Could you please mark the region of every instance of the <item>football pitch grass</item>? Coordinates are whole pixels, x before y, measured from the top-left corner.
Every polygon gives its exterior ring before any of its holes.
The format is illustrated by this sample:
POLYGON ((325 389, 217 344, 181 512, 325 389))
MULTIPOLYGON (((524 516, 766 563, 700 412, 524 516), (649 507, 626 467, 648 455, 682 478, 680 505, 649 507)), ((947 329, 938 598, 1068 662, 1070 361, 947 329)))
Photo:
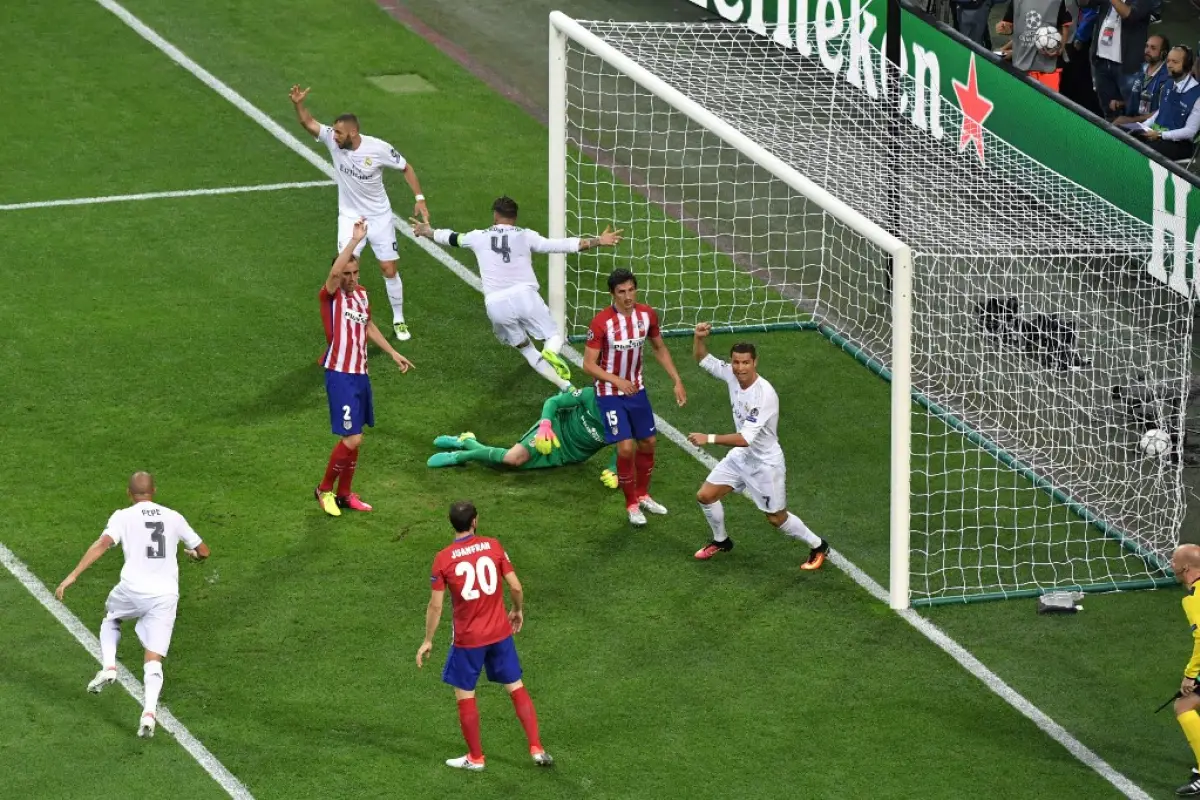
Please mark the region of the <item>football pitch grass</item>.
MULTIPOLYGON (((367 433, 356 486, 377 512, 327 519, 310 497, 331 445, 321 377, 316 292, 328 270, 336 199, 331 188, 298 189, 0 212, 0 261, 10 289, 0 299, 5 408, 0 424, 6 507, 0 538, 52 589, 96 536, 136 468, 156 472, 162 502, 182 511, 215 552, 208 564, 181 565, 182 601, 162 701, 257 798, 422 796, 449 791, 488 797, 1117 797, 1118 791, 836 568, 800 575, 801 548, 772 531, 745 500, 726 502, 734 553, 705 564, 690 559, 709 534, 692 498, 706 468, 664 439, 653 492, 673 513, 636 532, 625 523, 619 499, 596 480, 604 461, 543 473, 425 469, 434 435, 471 429, 487 441, 511 442, 533 422, 548 386, 492 337, 478 294, 408 240, 401 243, 414 372, 404 376, 373 356, 378 427, 367 433), (503 539, 528 590, 528 625, 517 639, 555 771, 535 771, 503 691, 484 685, 480 698, 487 773, 452 774, 440 761, 463 752, 451 691, 439 681, 440 663, 416 670, 432 555, 448 541, 447 504, 465 496, 481 507, 481 530, 503 539)), ((136 0, 125 7, 276 120, 298 133, 285 92, 293 82, 314 86, 309 106, 320 120, 351 109, 414 163, 439 226, 478 227, 497 193, 518 197, 530 226, 545 227, 545 129, 367 2, 235 3, 136 0), (384 73, 419 73, 437 91, 396 98, 365 79, 384 73)), ((19 122, 0 158, 0 204, 320 180, 322 174, 92 1, 6 7, 0 39, 10 70, 0 100, 19 122)), ((1149 713, 1174 690, 1191 645, 1176 591, 1089 597, 1075 618, 1036 618, 1031 601, 936 609, 923 614, 1133 783, 1161 798, 1186 775, 1191 755, 1170 716, 1149 713)), ((1 571, 0 780, 4 796, 57 798, 128 794, 217 797, 222 791, 164 731, 148 742, 134 738, 138 704, 116 687, 95 698, 83 692, 95 662, 9 574, 1 571)), ((816 334, 759 335, 761 368, 781 392, 793 509, 878 582, 887 578, 887 386, 816 334)), ((682 431, 729 427, 726 391, 690 364, 688 340, 670 341, 691 401, 674 409, 662 371, 648 367, 656 409, 682 431)), ((92 630, 121 563, 110 553, 71 589, 66 604, 92 630)), ((363 280, 385 316, 382 284, 368 255, 363 280)), ((119 654, 140 678, 139 647, 129 629, 119 654)), ((408 209, 407 189, 390 179, 397 212, 408 209)), ((435 644, 444 653, 450 626, 444 621, 435 644)))

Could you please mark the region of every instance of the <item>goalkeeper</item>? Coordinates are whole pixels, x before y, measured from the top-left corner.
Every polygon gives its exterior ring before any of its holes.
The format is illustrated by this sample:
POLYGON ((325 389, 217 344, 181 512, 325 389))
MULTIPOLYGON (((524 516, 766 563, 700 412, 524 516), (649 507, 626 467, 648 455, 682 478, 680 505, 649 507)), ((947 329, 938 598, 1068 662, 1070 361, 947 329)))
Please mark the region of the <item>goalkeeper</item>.
MULTIPOLYGON (((518 442, 508 449, 488 446, 477 440, 472 432, 456 436, 438 436, 433 442, 441 451, 428 458, 427 466, 434 468, 455 466, 473 461, 519 469, 542 469, 582 463, 607 446, 594 387, 572 389, 549 397, 542 406, 541 418, 518 442)), ((601 481, 609 488, 616 488, 617 482, 614 466, 610 464, 601 474, 601 481)))

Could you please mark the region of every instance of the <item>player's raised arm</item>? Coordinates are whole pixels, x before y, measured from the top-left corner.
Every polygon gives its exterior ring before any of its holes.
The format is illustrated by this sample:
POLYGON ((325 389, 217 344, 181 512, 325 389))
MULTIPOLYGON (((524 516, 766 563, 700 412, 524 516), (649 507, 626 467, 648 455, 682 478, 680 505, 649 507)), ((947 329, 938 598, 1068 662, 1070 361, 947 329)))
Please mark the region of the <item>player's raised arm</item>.
POLYGON ((74 570, 64 579, 56 589, 55 596, 62 601, 66 589, 74 583, 80 575, 116 543, 108 534, 104 533, 89 547, 74 570))
POLYGON ((462 247, 472 249, 472 237, 479 231, 472 231, 466 234, 462 234, 450 229, 434 229, 427 221, 423 221, 415 217, 410 217, 409 222, 415 236, 431 239, 437 244, 444 246, 462 247))
POLYGON ((613 231, 610 226, 606 226, 604 232, 596 237, 588 237, 549 239, 536 234, 531 238, 530 249, 534 252, 543 254, 552 253, 571 253, 585 251, 594 247, 611 247, 619 244, 622 239, 620 230, 613 231))
POLYGON ((706 339, 710 335, 712 328, 711 324, 706 322, 702 322, 697 324, 694 330, 693 347, 693 358, 698 364, 709 354, 706 339))
POLYGON ((319 135, 321 128, 320 123, 316 121, 304 106, 304 102, 310 90, 308 87, 303 89, 298 85, 293 85, 290 90, 289 97, 295 109, 299 123, 308 132, 315 138, 319 135))
POLYGON ((350 239, 335 259, 325 283, 325 289, 328 294, 333 295, 341 288, 343 280, 343 273, 354 257, 353 253, 358 244, 367 235, 367 224, 365 219, 360 218, 354 225, 350 239))
POLYGON ((431 598, 427 608, 425 624, 425 638, 416 655, 417 666, 421 669, 425 658, 431 653, 433 638, 439 625, 443 609, 445 589, 433 589, 431 593, 431 598))

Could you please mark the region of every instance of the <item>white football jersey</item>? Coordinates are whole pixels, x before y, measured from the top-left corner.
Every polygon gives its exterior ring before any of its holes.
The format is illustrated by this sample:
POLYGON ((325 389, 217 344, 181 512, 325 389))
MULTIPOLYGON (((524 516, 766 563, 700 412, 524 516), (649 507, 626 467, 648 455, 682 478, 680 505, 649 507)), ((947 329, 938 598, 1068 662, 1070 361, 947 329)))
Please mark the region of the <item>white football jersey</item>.
POLYGON ((460 235, 455 234, 457 245, 473 250, 477 261, 485 296, 518 286, 529 286, 537 290, 539 284, 533 269, 531 253, 573 253, 579 251, 579 238, 548 239, 533 231, 510 225, 495 225, 485 230, 476 230, 460 235))
POLYGON ((701 367, 715 377, 724 381, 728 387, 736 430, 747 442, 746 457, 767 465, 783 464, 784 455, 778 439, 779 400, 773 386, 760 375, 748 388, 742 388, 728 363, 708 354, 700 363, 701 367))
POLYGON ((179 593, 177 553, 178 544, 182 541, 189 550, 197 547, 202 541, 181 514, 164 506, 151 502, 141 502, 116 511, 111 516, 103 532, 123 548, 124 564, 120 574, 121 585, 132 592, 145 595, 170 595, 179 593))
POLYGON ((338 188, 340 214, 358 217, 374 217, 391 213, 391 206, 385 190, 382 176, 384 168, 403 170, 407 165, 406 160, 388 143, 375 137, 362 135, 359 147, 353 150, 343 149, 337 145, 332 126, 322 125, 316 139, 326 145, 330 152, 336 172, 335 178, 338 188))

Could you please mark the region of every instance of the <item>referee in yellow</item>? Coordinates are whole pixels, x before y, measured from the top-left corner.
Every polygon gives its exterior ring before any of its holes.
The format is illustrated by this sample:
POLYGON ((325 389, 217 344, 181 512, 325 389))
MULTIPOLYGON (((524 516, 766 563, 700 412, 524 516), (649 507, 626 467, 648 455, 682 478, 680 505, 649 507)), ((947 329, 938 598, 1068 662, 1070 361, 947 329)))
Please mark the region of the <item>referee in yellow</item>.
POLYGON ((1196 593, 1200 580, 1200 545, 1186 544, 1178 546, 1173 554, 1171 563, 1174 574, 1187 589, 1182 605, 1193 635, 1193 653, 1185 669, 1179 696, 1174 703, 1174 713, 1197 760, 1197 767, 1192 769, 1189 782, 1176 789, 1177 796, 1200 796, 1200 694, 1197 690, 1197 677, 1200 673, 1200 596, 1196 593))

